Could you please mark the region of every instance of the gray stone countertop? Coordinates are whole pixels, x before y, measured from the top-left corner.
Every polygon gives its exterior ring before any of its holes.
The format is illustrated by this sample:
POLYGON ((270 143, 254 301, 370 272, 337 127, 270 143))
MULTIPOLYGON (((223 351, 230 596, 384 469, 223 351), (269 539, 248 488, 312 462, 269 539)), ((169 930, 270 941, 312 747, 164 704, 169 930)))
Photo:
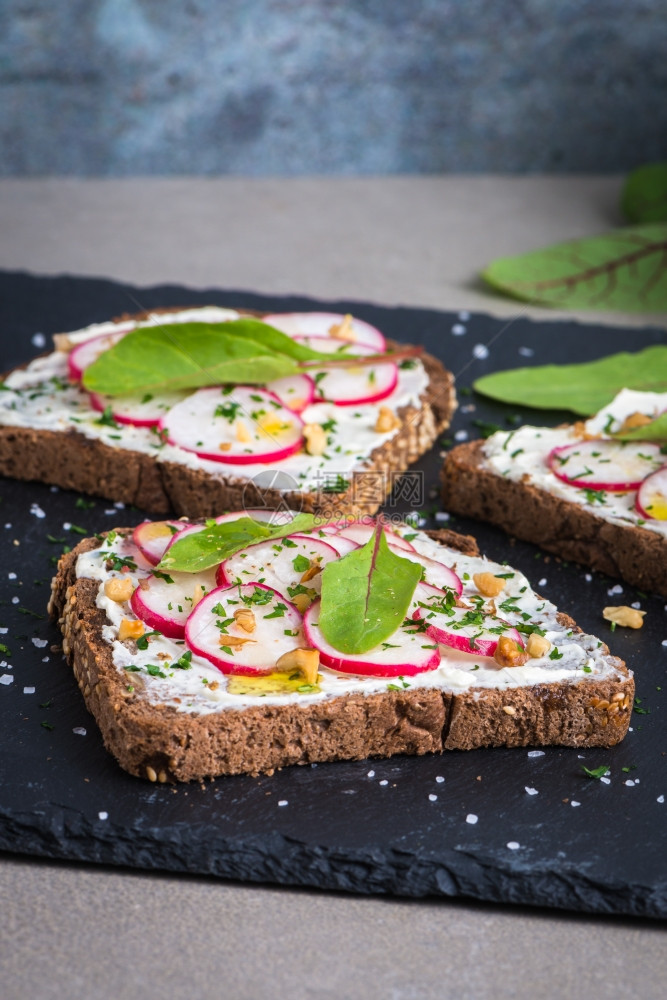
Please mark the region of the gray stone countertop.
MULTIPOLYGON (((362 997, 367 1000, 596 998, 658 1000, 667 980, 667 959, 662 928, 654 923, 463 903, 367 898, 224 883, 208 879, 107 870, 5 856, 0 859, 0 994, 4 1000, 134 1000, 138 997, 321 1000, 362 997)), ((481 267, 495 257, 617 226, 619 179, 481 176, 368 179, 244 180, 240 179, 0 180, 0 268, 95 275, 144 284, 163 282, 366 300, 450 309, 477 309, 501 315, 557 316, 556 312, 530 308, 486 294, 475 278, 481 267)), ((579 318, 629 324, 667 323, 667 317, 584 313, 579 318)))

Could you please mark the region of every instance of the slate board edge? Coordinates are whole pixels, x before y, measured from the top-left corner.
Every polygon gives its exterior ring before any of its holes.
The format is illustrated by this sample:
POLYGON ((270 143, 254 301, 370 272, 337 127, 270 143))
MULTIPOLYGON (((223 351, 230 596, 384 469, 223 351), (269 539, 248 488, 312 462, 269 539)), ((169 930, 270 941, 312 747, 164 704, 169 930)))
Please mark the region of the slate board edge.
POLYGON ((506 865, 494 855, 477 855, 469 848, 444 850, 440 858, 428 858, 405 851, 359 851, 309 845, 271 830, 265 837, 212 839, 210 827, 189 823, 161 830, 159 857, 155 857, 155 831, 115 827, 106 821, 93 824, 74 811, 59 809, 46 824, 36 823, 32 813, 23 824, 19 813, 0 815, 0 850, 11 854, 156 871, 212 876, 227 880, 338 891, 364 895, 391 895, 414 898, 436 897, 465 899, 500 904, 525 905, 593 914, 667 919, 667 881, 657 882, 654 888, 643 885, 609 884, 592 880, 574 866, 563 866, 557 871, 525 862, 506 865))

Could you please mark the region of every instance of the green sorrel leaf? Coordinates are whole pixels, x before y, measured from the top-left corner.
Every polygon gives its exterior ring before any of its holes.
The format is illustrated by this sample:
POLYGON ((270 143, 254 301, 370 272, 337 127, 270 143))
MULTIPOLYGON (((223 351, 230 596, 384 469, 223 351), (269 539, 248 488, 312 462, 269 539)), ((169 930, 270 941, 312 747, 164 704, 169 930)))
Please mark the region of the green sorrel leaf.
POLYGON ((651 441, 658 442, 667 441, 667 413, 662 413, 648 424, 613 434, 616 439, 626 441, 651 441))
POLYGON ((483 278, 496 289, 517 299, 562 308, 659 312, 667 309, 667 224, 658 223, 619 229, 607 234, 560 244, 513 257, 500 258, 490 264, 483 273, 483 278))
POLYGON ((313 530, 315 526, 315 515, 301 513, 297 515, 292 521, 285 525, 273 526, 266 522, 259 522, 245 516, 233 521, 228 521, 220 523, 210 522, 203 527, 201 531, 187 534, 183 539, 175 541, 168 549, 158 566, 159 570, 192 573, 202 571, 218 564, 236 552, 253 543, 268 539, 283 537, 290 534, 313 530))
POLYGON ((344 653, 355 654, 365 653, 390 637, 403 622, 422 571, 421 566, 397 555, 389 548, 383 529, 378 524, 372 537, 364 546, 325 566, 322 576, 322 596, 319 625, 327 641, 336 649, 344 653))
POLYGON ((658 392, 667 391, 667 346, 655 345, 634 354, 623 352, 591 362, 567 365, 550 365, 508 370, 484 376, 473 382, 477 392, 503 402, 528 406, 540 409, 564 409, 582 415, 592 415, 612 400, 622 388, 658 392))
POLYGON ((624 214, 629 221, 633 223, 667 222, 667 163, 663 162, 641 166, 630 174, 625 183, 621 198, 621 207, 624 214))
POLYGON ((298 370, 298 361, 309 360, 323 361, 326 356, 294 341, 279 331, 253 318, 243 318, 219 324, 187 323, 137 328, 125 336, 86 369, 82 380, 86 389, 108 395, 118 395, 178 389, 191 389, 224 383, 262 384, 275 378, 293 374, 298 370))

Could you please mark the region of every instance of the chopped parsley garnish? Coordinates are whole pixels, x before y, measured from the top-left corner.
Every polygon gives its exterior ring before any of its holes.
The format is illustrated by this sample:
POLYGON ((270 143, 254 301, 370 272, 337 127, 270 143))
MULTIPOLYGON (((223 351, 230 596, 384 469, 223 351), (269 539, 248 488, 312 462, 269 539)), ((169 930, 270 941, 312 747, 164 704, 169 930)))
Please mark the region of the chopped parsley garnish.
POLYGON ((310 560, 305 556, 301 554, 297 554, 292 561, 292 564, 295 571, 299 573, 303 573, 307 571, 310 567, 310 560))
POLYGON ((214 412, 214 417, 224 417, 229 423, 233 423, 237 416, 238 412, 241 408, 241 404, 237 403, 233 401, 229 401, 218 405, 214 412))
POLYGON ((587 777, 598 780, 607 774, 610 768, 606 765, 602 765, 598 768, 592 769, 587 768, 585 765, 581 765, 581 770, 585 773, 587 777))

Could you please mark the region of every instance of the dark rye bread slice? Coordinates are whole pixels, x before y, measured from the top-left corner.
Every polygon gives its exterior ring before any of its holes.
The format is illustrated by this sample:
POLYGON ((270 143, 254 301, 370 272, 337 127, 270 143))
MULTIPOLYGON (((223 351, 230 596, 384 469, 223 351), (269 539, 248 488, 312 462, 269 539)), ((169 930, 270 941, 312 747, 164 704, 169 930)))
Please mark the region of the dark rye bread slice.
MULTIPOLYGON (((341 493, 296 490, 284 492, 239 479, 231 471, 225 476, 222 465, 220 478, 175 462, 159 461, 151 454, 117 448, 72 429, 62 432, 0 425, 0 473, 12 478, 46 483, 132 505, 154 514, 173 514, 195 518, 215 516, 223 511, 251 507, 286 508, 320 514, 325 517, 374 514, 391 491, 397 477, 427 452, 450 422, 457 405, 453 376, 437 358, 425 353, 420 357, 430 381, 417 406, 403 406, 396 411, 401 424, 396 434, 373 450, 364 468, 348 476, 348 489, 341 493)), ((116 317, 116 321, 146 319, 150 315, 179 311, 179 307, 116 317)), ((387 340, 390 350, 405 346, 387 340)), ((66 344, 67 334, 57 335, 56 340, 66 344)))
MULTIPOLYGON (((616 745, 627 732, 634 694, 634 681, 621 660, 610 658, 616 673, 605 679, 553 683, 502 691, 478 688, 457 696, 435 689, 418 688, 367 695, 349 694, 310 706, 260 704, 254 707, 202 715, 179 713, 174 707, 144 702, 138 692, 128 693, 125 679, 112 663, 111 647, 101 638, 106 616, 95 604, 99 583, 88 579, 76 579, 77 555, 98 546, 97 539, 87 539, 61 558, 53 584, 49 613, 59 622, 63 635, 63 652, 72 666, 89 711, 94 715, 107 748, 127 772, 156 782, 183 781, 240 773, 270 773, 284 765, 408 754, 412 755, 493 746, 562 745, 580 747, 616 745)), ((475 539, 446 530, 428 532, 433 538, 468 555, 479 555, 475 539)), ((561 623, 578 631, 573 620, 561 614, 561 623)))
POLYGON ((655 533, 635 526, 613 524, 580 506, 523 481, 514 481, 483 468, 483 440, 459 445, 447 454, 441 476, 443 505, 450 512, 495 524, 517 538, 538 544, 547 551, 615 577, 619 577, 638 588, 667 596, 667 541, 655 533))

